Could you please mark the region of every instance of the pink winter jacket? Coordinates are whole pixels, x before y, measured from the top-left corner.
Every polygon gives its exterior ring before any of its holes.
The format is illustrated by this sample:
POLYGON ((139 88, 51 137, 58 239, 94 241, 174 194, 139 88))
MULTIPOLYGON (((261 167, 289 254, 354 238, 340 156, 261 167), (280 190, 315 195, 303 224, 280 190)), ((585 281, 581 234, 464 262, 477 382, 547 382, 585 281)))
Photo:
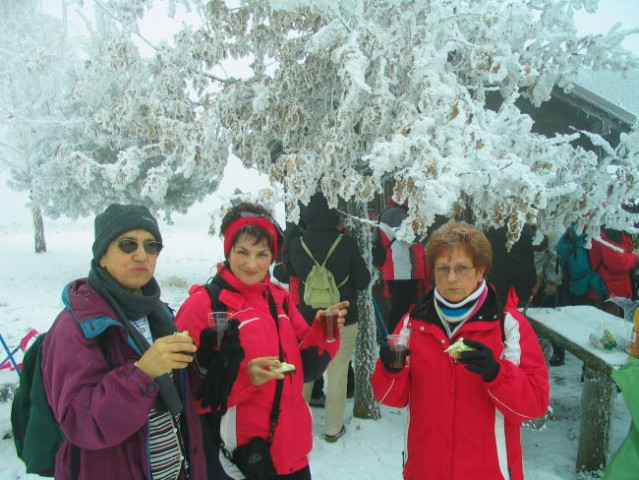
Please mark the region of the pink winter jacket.
MULTIPOLYGON (((250 286, 245 285, 227 269, 221 269, 221 276, 236 292, 226 288, 221 291, 219 299, 240 323, 240 340, 246 356, 240 365, 239 373, 228 398, 228 410, 221 422, 221 436, 227 450, 231 452, 239 445, 246 444, 253 437, 258 436, 267 439, 269 430, 269 419, 275 395, 276 381, 270 381, 257 387, 253 385, 247 374, 246 363, 256 357, 272 356, 277 357, 279 353, 278 332, 270 312, 268 301, 268 291, 272 294, 278 311, 279 319, 279 337, 284 353, 284 360, 295 365, 298 373, 285 377, 280 409, 280 414, 271 449, 274 464, 279 475, 290 474, 307 466, 312 444, 312 416, 302 392, 304 380, 301 351, 316 346, 320 355, 327 351, 333 359, 339 347, 340 340, 326 344, 319 326, 310 327, 298 311, 285 289, 272 283, 268 275, 262 283, 250 286), (282 307, 286 303, 288 312, 282 307)), ((180 330, 188 329, 191 336, 199 343, 200 331, 208 325, 207 315, 211 310, 210 298, 204 286, 196 285, 189 290, 190 295, 178 312, 176 322, 180 330)), ((220 459, 225 470, 232 478, 244 478, 233 464, 221 455, 220 459)))
POLYGON ((545 415, 549 402, 549 383, 547 367, 537 338, 529 323, 513 306, 517 304, 516 299, 502 311, 491 288, 484 303, 476 315, 464 323, 449 340, 435 312, 433 290, 421 298, 412 312, 399 322, 396 331, 406 328, 412 329, 409 346, 412 351, 406 367, 399 373, 389 373, 378 360, 372 379, 375 398, 383 404, 395 407, 408 407, 409 412, 404 455, 404 480, 455 480, 464 479, 485 480, 523 480, 523 472, 520 428, 521 422, 545 415), (471 372, 443 351, 461 337, 476 340, 490 346, 500 365, 499 373, 493 381, 485 383, 479 374, 471 372))

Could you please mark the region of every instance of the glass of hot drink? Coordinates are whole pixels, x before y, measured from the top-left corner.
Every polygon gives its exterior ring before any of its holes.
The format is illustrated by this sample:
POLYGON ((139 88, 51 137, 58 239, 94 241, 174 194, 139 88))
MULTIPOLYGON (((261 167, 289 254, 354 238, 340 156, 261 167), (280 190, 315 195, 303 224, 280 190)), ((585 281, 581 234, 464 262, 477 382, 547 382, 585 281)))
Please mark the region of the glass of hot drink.
POLYGON ((395 334, 390 334, 386 337, 391 350, 394 354, 394 360, 390 367, 397 368, 403 368, 406 363, 406 358, 409 351, 408 342, 410 334, 410 330, 406 329, 406 332, 395 334))
POLYGON ((323 331, 326 342, 333 342, 337 339, 338 323, 338 311, 334 310, 326 310, 321 313, 319 317, 319 321, 323 331))

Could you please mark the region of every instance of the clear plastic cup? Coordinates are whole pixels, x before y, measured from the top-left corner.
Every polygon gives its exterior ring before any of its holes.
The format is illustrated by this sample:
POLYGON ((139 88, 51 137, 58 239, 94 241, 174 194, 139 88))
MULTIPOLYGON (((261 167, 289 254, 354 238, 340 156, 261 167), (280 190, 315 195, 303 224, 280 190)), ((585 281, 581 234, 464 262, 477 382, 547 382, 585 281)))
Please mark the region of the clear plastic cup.
POLYGON ((229 321, 232 316, 230 312, 224 311, 215 311, 208 314, 208 318, 209 326, 215 329, 217 334, 217 348, 219 348, 221 344, 224 333, 228 328, 229 321))

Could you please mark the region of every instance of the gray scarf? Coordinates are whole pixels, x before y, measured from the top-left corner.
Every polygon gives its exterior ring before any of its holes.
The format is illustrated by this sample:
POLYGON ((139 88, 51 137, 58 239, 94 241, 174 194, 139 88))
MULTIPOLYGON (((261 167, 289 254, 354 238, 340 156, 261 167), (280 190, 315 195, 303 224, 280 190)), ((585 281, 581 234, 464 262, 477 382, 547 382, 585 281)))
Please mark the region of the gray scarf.
MULTIPOLYGON (((119 316, 122 323, 126 328, 131 338, 142 354, 148 350, 150 346, 144 337, 131 322, 146 316, 154 339, 174 333, 177 329, 165 306, 159 301, 160 289, 154 277, 143 287, 141 295, 132 293, 121 285, 104 269, 98 266, 95 260, 92 259, 88 282, 109 304, 119 316)), ((168 373, 155 378, 160 387, 160 395, 156 402, 155 408, 161 412, 168 410, 175 418, 181 413, 183 406, 172 379, 168 373)))

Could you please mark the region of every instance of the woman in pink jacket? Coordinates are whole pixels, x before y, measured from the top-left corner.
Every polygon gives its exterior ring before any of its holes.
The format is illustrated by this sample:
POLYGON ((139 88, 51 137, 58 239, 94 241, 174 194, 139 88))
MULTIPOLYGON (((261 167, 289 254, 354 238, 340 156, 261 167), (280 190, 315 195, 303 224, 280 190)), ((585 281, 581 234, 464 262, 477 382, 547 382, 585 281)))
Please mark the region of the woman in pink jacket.
POLYGON ((387 343, 382 344, 379 359, 372 377, 374 395, 381 403, 395 407, 407 407, 409 411, 403 459, 405 480, 455 480, 471 478, 478 480, 522 480, 523 474, 520 428, 522 422, 545 415, 549 402, 548 370, 537 338, 528 321, 516 310, 517 300, 513 289, 505 308, 500 305, 493 288, 486 283, 485 277, 491 265, 491 246, 485 235, 475 227, 465 223, 450 222, 435 231, 426 248, 426 260, 436 287, 419 299, 414 309, 402 318, 395 331, 406 337, 410 333, 409 347, 411 354, 402 368, 393 365, 394 355, 387 343), (447 347, 463 339, 464 347, 471 347, 456 357, 447 352, 447 347))
MULTIPOLYGON (((270 455, 277 473, 259 478, 295 480, 307 480, 311 478, 308 455, 312 447, 312 417, 302 392, 304 382, 319 377, 339 348, 340 341, 327 342, 317 320, 310 327, 298 311, 285 289, 271 282, 269 270, 282 243, 281 231, 266 209, 258 205, 243 202, 231 208, 222 219, 221 229, 224 239, 225 262, 218 266, 218 272, 213 281, 217 298, 210 296, 205 286, 197 285, 189 290, 190 295, 178 312, 176 322, 181 330, 187 330, 200 346, 215 341, 207 316, 214 310, 223 310, 232 314, 231 327, 225 333, 219 350, 209 351, 214 360, 197 355, 198 364, 208 366, 204 386, 199 392, 201 417, 210 479, 242 479, 246 478, 231 458, 237 447, 248 444, 251 439, 259 437, 270 442, 270 455), (272 431, 271 416, 278 382, 282 382, 279 415, 276 426, 272 431), (271 371, 270 367, 280 367, 283 362, 294 365, 297 372, 287 376, 271 371), (222 446, 218 455, 217 448, 221 440, 222 446), (218 457, 210 459, 211 451, 218 457)), ((342 302, 329 308, 339 311, 338 327, 343 326, 348 302, 342 302)))

